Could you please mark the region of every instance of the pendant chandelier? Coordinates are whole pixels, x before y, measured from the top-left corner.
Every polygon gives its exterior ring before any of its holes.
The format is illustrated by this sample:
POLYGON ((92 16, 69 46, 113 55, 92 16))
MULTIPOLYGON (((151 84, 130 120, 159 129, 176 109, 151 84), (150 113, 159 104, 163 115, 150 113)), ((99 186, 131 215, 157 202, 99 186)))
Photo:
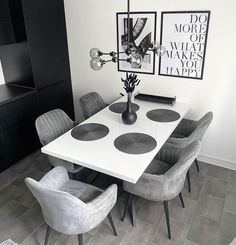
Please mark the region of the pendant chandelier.
POLYGON ((109 62, 117 63, 118 61, 131 63, 130 64, 132 68, 138 68, 142 65, 143 59, 147 52, 147 51, 151 51, 158 56, 163 56, 166 52, 166 50, 164 46, 160 45, 160 43, 155 40, 151 43, 151 41, 148 45, 147 43, 148 47, 145 47, 145 54, 140 48, 136 46, 136 45, 133 39, 132 41, 133 34, 132 36, 133 26, 130 26, 132 22, 130 16, 130 0, 127 0, 127 41, 126 41, 122 44, 123 50, 123 51, 118 53, 118 52, 113 51, 109 52, 103 52, 101 51, 97 48, 92 48, 89 53, 91 58, 90 65, 92 69, 96 71, 101 70, 104 65, 109 62), (127 55, 127 59, 121 59, 119 58, 119 54, 123 54, 122 53, 127 55), (102 58, 105 56, 109 56, 109 58, 108 59, 102 58))

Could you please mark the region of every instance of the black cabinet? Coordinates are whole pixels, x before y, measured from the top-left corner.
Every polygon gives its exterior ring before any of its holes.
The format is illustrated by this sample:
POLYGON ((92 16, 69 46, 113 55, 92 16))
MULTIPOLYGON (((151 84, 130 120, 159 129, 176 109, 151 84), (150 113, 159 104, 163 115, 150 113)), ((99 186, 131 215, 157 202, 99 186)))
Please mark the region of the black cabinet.
POLYGON ((38 140, 34 124, 35 120, 38 115, 38 110, 36 92, 32 92, 30 93, 26 93, 14 100, 7 101, 6 104, 0 106, 0 136, 1 134, 0 143, 1 148, 0 153, 0 171, 4 170, 31 152, 32 152, 39 148, 40 146, 39 140, 38 140))
POLYGON ((41 114, 53 109, 58 108, 62 109, 74 120, 74 112, 70 71, 66 29, 64 7, 64 0, 0 0, 0 58, 5 79, 6 85, 0 85, 0 171, 5 169, 36 149, 40 147, 39 142, 35 128, 35 119, 41 114))

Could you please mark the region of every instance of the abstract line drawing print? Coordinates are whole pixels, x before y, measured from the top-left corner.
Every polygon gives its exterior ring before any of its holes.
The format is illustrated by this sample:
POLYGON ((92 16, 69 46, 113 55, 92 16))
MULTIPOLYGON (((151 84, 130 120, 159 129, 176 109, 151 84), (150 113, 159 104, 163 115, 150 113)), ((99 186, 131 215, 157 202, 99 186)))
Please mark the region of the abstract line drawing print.
POLYGON ((127 13, 117 13, 117 33, 118 51, 120 59, 128 59, 130 54, 126 54, 125 51, 127 49, 128 41, 128 35, 129 37, 131 52, 132 53, 136 51, 142 56, 142 64, 137 68, 132 68, 130 63, 123 61, 118 61, 118 71, 128 71, 133 72, 150 74, 154 74, 155 61, 155 57, 151 51, 149 51, 151 44, 155 39, 156 35, 156 12, 142 12, 144 13, 136 12, 132 12, 130 15, 130 25, 129 36, 128 33, 128 22, 127 13))

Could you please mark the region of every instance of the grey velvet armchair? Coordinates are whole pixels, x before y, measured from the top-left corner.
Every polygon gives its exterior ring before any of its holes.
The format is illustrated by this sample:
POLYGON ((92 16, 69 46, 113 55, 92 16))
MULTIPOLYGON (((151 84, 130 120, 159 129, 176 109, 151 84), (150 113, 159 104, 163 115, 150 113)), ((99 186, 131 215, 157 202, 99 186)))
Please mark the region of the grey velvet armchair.
POLYGON ((85 119, 87 119, 93 115, 106 107, 107 105, 100 95, 96 92, 91 92, 87 94, 86 94, 80 98, 80 103, 82 110, 83 115, 85 119))
POLYGON ((69 179, 68 174, 65 168, 61 166, 57 166, 49 172, 38 182, 28 177, 24 180, 26 184, 38 201, 41 207, 43 216, 48 226, 46 234, 45 243, 43 244, 47 245, 51 229, 52 228, 61 233, 71 235, 73 234, 78 236, 79 245, 83 245, 83 234, 98 226, 107 216, 110 222, 116 236, 117 234, 110 212, 117 200, 117 186, 114 184, 112 185, 104 191, 96 187, 77 181, 69 179))
MULTIPOLYGON (((42 145, 43 146, 49 143, 63 134, 69 130, 73 127, 74 123, 65 112, 59 109, 55 109, 55 110, 50 111, 42 115, 37 118, 35 124, 39 139, 42 145)), ((64 166, 67 170, 67 171, 75 176, 72 177, 75 177, 76 173, 77 173, 83 169, 84 168, 80 166, 64 160, 50 156, 48 156, 48 158, 50 162, 53 167, 60 166, 64 166)))
POLYGON ((198 154, 199 153, 201 144, 200 141, 196 141, 185 147, 181 149, 172 145, 165 144, 150 164, 143 175, 142 175, 135 185, 128 182, 123 181, 123 189, 129 193, 124 212, 122 219, 123 221, 124 219, 128 208, 131 208, 131 212, 132 224, 135 225, 135 207, 134 203, 133 194, 152 201, 163 201, 164 205, 169 240, 171 238, 170 223, 169 216, 168 201, 174 198, 179 195, 183 208, 185 207, 181 192, 185 181, 186 174, 192 163, 198 154))
MULTIPOLYGON (((213 119, 213 113, 211 112, 207 112, 201 119, 197 121, 195 121, 187 119, 183 119, 177 127, 173 133, 167 141, 167 143, 172 144, 178 147, 182 148, 196 140, 202 140, 203 136, 213 119)), ((191 191, 190 175, 188 171, 187 176, 187 177, 189 189, 190 193, 191 191)), ((199 171, 199 167, 198 162, 196 157, 195 162, 197 169, 198 173, 199 171)))

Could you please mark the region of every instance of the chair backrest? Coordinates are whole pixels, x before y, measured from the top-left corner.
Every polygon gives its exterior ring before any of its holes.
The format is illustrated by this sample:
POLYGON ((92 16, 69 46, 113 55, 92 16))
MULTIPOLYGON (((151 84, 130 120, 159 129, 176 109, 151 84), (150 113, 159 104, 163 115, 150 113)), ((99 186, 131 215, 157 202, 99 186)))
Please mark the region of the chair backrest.
POLYGON ((80 98, 80 102, 84 118, 87 119, 107 106, 107 105, 102 98, 97 92, 91 92, 85 95, 80 98))
POLYGON ((167 200, 172 198, 179 194, 181 191, 183 187, 187 172, 198 155, 200 151, 201 144, 200 140, 197 140, 188 145, 180 150, 178 148, 176 149, 179 155, 178 160, 163 176, 165 180, 164 185, 163 184, 164 188, 163 194, 167 200))
POLYGON ((73 122, 65 112, 59 109, 55 109, 55 110, 50 111, 42 115, 37 118, 35 124, 36 128, 40 141, 43 146, 49 143, 69 130, 73 127, 73 122))
POLYGON ((210 110, 210 112, 206 113, 200 120, 195 123, 195 127, 194 131, 190 134, 188 138, 189 138, 189 142, 187 143, 191 143, 196 140, 202 140, 202 138, 204 134, 209 126, 213 119, 213 114, 210 110))

